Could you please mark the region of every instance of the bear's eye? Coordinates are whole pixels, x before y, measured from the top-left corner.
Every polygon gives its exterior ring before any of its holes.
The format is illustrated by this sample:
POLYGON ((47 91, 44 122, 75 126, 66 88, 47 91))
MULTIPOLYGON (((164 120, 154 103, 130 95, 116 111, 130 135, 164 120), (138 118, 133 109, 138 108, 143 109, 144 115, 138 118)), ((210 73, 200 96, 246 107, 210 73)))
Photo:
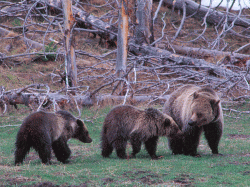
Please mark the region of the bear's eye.
POLYGON ((166 126, 164 127, 170 126, 171 122, 167 117, 165 120, 164 126, 166 126))
POLYGON ((207 123, 205 122, 208 120, 204 119, 202 121, 203 123, 207 123))
POLYGON ((202 117, 202 113, 197 113, 197 117, 200 118, 202 117))

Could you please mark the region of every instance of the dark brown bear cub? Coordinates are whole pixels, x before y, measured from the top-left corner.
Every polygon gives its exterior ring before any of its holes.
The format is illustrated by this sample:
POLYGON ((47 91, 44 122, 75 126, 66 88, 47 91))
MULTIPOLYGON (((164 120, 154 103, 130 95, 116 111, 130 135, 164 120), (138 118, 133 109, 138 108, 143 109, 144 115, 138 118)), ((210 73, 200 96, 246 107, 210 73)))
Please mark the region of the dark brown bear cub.
POLYGON ((158 159, 158 156, 156 156, 157 142, 159 136, 165 136, 174 137, 182 134, 177 125, 170 116, 166 115, 155 109, 149 108, 144 111, 136 108, 132 106, 125 105, 123 106, 118 106, 111 110, 106 117, 104 121, 101 138, 102 142, 101 146, 102 148, 102 157, 109 157, 115 147, 118 158, 127 159, 126 153, 126 149, 127 141, 130 140, 133 149, 132 153, 129 158, 135 157, 137 153, 141 150, 141 145, 143 141, 147 151, 152 159, 158 159))
POLYGON ((21 126, 17 135, 16 141, 15 162, 15 166, 22 163, 26 155, 32 146, 38 153, 40 158, 44 164, 50 164, 51 154, 51 148, 52 148, 58 161, 65 163, 70 156, 71 152, 66 142, 71 138, 75 138, 85 143, 90 143, 93 141, 90 137, 87 129, 84 123, 80 119, 76 119, 73 115, 66 111, 59 111, 55 113, 49 113, 40 111, 31 114, 25 119, 21 126))
POLYGON ((177 139, 169 138, 170 147, 174 154, 182 154, 194 156, 201 156, 197 152, 198 147, 201 134, 204 130, 205 137, 211 149, 213 154, 218 154, 218 147, 220 139, 222 135, 224 122, 222 109, 219 98, 215 91, 210 88, 202 88, 197 86, 191 85, 186 85, 181 87, 175 91, 171 94, 169 100, 165 104, 163 112, 171 116, 175 121, 183 133, 183 139, 177 139))

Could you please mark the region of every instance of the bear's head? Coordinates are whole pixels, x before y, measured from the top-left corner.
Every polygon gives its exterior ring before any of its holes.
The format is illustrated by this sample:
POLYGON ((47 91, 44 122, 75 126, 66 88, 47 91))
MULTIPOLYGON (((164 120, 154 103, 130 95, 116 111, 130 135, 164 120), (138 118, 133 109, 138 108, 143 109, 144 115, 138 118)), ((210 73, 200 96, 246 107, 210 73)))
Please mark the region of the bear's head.
POLYGON ((157 128, 158 133, 156 133, 160 136, 165 136, 172 137, 177 135, 181 135, 182 133, 182 132, 179 128, 175 121, 174 122, 173 118, 168 115, 163 113, 156 109, 152 108, 148 108, 147 110, 146 108, 146 113, 149 120, 151 117, 151 122, 155 123, 155 124, 157 128))
POLYGON ((164 117, 165 115, 165 119, 163 124, 165 131, 165 136, 174 138, 175 137, 180 137, 184 134, 182 132, 176 123, 173 119, 173 118, 165 114, 164 117))
POLYGON ((91 143, 92 141, 92 140, 89 135, 87 128, 83 122, 79 119, 75 118, 72 114, 67 111, 60 110, 55 113, 58 117, 60 119, 62 119, 62 124, 65 124, 65 126, 68 132, 68 138, 74 138, 79 140, 82 142, 87 143, 91 143))
POLYGON ((89 133, 86 126, 80 119, 76 119, 77 126, 76 124, 74 135, 73 133, 73 138, 75 138, 81 141, 82 142, 87 143, 91 143, 92 141, 92 140, 89 135, 89 133))
POLYGON ((212 122, 217 120, 219 118, 220 104, 220 100, 218 99, 219 100, 209 98, 209 95, 201 94, 196 92, 193 94, 193 98, 190 110, 191 112, 191 116, 189 119, 188 124, 191 126, 196 126, 200 127, 204 125, 206 125, 212 122))

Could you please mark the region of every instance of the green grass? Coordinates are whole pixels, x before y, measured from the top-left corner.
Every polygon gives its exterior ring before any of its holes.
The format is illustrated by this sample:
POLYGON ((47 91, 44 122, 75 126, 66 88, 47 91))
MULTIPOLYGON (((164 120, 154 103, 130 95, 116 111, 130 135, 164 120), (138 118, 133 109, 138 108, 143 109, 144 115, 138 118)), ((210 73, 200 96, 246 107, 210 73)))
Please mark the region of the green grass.
MULTIPOLYGON (((171 151, 168 148, 167 138, 161 137, 158 144, 157 154, 164 157, 158 161, 151 160, 144 147, 135 159, 125 160, 118 159, 115 152, 108 158, 102 159, 100 147, 100 134, 103 121, 110 108, 109 107, 102 109, 83 109, 82 119, 84 119, 93 140, 92 144, 84 144, 76 140, 70 139, 69 143, 72 153, 69 164, 63 164, 57 161, 53 155, 52 162, 54 164, 48 166, 42 164, 36 152, 32 150, 26 158, 24 164, 20 166, 14 166, 14 142, 19 126, 1 127, 5 125, 16 125, 20 124, 26 115, 22 115, 12 118, 10 124, 6 118, 0 119, 0 186, 25 186, 49 183, 54 185, 67 186, 147 186, 153 185, 158 186, 250 186, 250 124, 249 116, 245 115, 236 120, 232 118, 225 117, 225 125, 224 132, 219 149, 223 156, 212 156, 209 148, 203 136, 202 137, 198 151, 203 157, 197 158, 181 155, 171 155, 171 151)), ((128 145, 127 151, 131 153, 131 146, 128 145)))

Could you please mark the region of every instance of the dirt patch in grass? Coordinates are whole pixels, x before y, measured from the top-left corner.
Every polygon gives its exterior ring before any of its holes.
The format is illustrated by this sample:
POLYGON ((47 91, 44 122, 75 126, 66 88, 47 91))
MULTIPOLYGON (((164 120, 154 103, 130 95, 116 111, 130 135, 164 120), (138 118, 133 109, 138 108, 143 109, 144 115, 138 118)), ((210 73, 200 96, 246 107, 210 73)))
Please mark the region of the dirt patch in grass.
POLYGON ((191 186, 189 187, 193 186, 192 184, 195 180, 195 179, 191 177, 187 174, 182 174, 180 175, 174 179, 174 183, 182 186, 191 186))
POLYGON ((153 185, 162 184, 164 182, 161 178, 163 177, 159 175, 150 171, 136 170, 138 171, 129 171, 125 173, 122 174, 122 177, 127 179, 132 182, 137 181, 138 183, 142 183, 146 185, 153 185))
POLYGON ((22 176, 16 177, 12 177, 4 175, 0 182, 1 185, 0 186, 8 186, 17 185, 27 182, 34 181, 34 179, 32 178, 30 178, 22 176))
POLYGON ((162 176, 159 175, 150 171, 136 170, 134 171, 129 171, 122 174, 120 178, 116 179, 108 177, 102 179, 103 183, 103 185, 108 185, 108 186, 112 184, 113 185, 120 184, 118 185, 124 184, 124 185, 133 183, 134 182, 139 183, 137 184, 152 185, 160 185, 164 183, 163 179, 162 181, 162 176))
POLYGON ((244 162, 235 161, 232 161, 228 162, 229 164, 238 165, 250 165, 250 161, 244 162))
POLYGON ((228 134, 227 136, 231 139, 250 139, 250 135, 238 134, 228 134))
POLYGON ((113 181, 115 180, 109 177, 105 178, 104 178, 101 180, 105 183, 102 184, 105 185, 115 182, 113 181))

